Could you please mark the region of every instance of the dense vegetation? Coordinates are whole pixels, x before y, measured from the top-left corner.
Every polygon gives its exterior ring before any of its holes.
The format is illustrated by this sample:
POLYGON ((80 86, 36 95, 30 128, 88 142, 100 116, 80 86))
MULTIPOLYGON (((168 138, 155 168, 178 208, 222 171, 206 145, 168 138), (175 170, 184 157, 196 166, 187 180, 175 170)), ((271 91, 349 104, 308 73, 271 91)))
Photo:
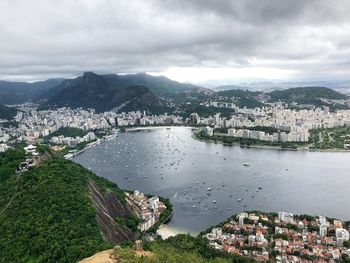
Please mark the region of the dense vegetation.
POLYGON ((265 105, 257 99, 257 96, 261 93, 259 92, 255 92, 246 90, 238 89, 232 89, 234 90, 230 90, 220 91, 216 93, 215 93, 214 97, 220 100, 227 102, 230 100, 237 106, 242 107, 253 108, 258 107, 262 107, 265 105))
POLYGON ((312 148, 319 149, 350 149, 350 147, 348 147, 346 147, 347 143, 350 146, 350 128, 348 127, 339 127, 337 128, 321 129, 317 129, 311 130, 310 136, 310 140, 313 144, 312 148))
POLYGON ((153 76, 143 73, 137 73, 139 74, 115 75, 108 75, 104 76, 107 77, 112 81, 119 87, 124 88, 129 86, 138 85, 144 86, 150 89, 154 93, 158 96, 165 96, 167 97, 175 95, 177 93, 183 94, 184 91, 193 90, 197 90, 201 88, 191 84, 184 83, 180 83, 169 79, 163 76, 153 76))
POLYGON ((35 101, 39 98, 42 93, 46 93, 49 89, 54 87, 63 81, 60 79, 49 79, 49 80, 30 83, 28 82, 18 82, 0 81, 0 104, 15 104, 24 103, 30 101, 35 101))
POLYGON ((17 114, 17 110, 15 108, 11 108, 3 105, 0 105, 0 119, 12 120, 16 115, 17 114))
POLYGON ((284 90, 279 90, 273 91, 268 94, 271 98, 271 101, 277 101, 281 100, 290 103, 295 102, 299 104, 311 104, 316 106, 323 106, 321 105, 329 106, 328 104, 321 101, 320 98, 337 100, 342 99, 347 99, 347 96, 331 89, 324 87, 299 87, 297 88, 292 88, 284 90))
POLYGON ((159 106, 159 99, 151 90, 144 86, 138 85, 131 85, 121 88, 111 76, 98 75, 92 72, 85 72, 82 76, 72 80, 66 80, 55 88, 44 107, 50 107, 54 106, 59 107, 68 106, 72 108, 76 108, 80 107, 87 108, 93 108, 101 112, 117 107, 121 109, 127 106, 129 110, 145 110, 152 106, 159 106))
MULTIPOLYGON (((10 176, 14 174, 17 168, 23 159, 25 155, 24 150, 17 148, 19 149, 13 149, 9 150, 5 153, 1 153, 0 156, 0 184, 8 179, 10 176)), ((1 203, 1 198, 0 201, 1 203)))
POLYGON ((0 161, 0 176, 1 180, 0 189, 0 262, 74 262, 79 259, 90 256, 96 252, 110 247, 111 245, 106 243, 102 240, 96 220, 95 210, 89 195, 87 184, 89 180, 94 180, 103 191, 114 191, 123 200, 124 194, 116 185, 102 178, 96 176, 79 165, 67 160, 56 158, 45 162, 39 166, 19 175, 14 175, 17 164, 21 161, 24 155, 21 150, 12 150, 1 156, 0 161))
POLYGON ((124 248, 117 251, 118 262, 125 263, 161 263, 165 262, 174 263, 210 263, 249 262, 255 262, 253 259, 220 251, 210 247, 207 241, 200 237, 195 237, 188 235, 181 234, 174 237, 171 237, 165 240, 158 239, 153 242, 144 242, 144 249, 153 252, 155 255, 148 257, 139 257, 135 256, 133 251, 129 248, 124 248))
POLYGON ((126 217, 116 217, 115 220, 118 224, 125 226, 136 232, 137 230, 138 232, 138 226, 140 222, 141 222, 139 218, 132 214, 131 214, 126 217))
POLYGON ((48 136, 51 138, 55 136, 61 136, 61 135, 65 137, 82 137, 86 135, 87 133, 83 130, 79 128, 71 127, 63 127, 48 136))
POLYGON ((190 114, 194 112, 199 114, 202 117, 207 117, 212 116, 218 113, 220 113, 222 117, 231 117, 234 112, 234 110, 233 109, 225 108, 219 108, 211 106, 209 107, 204 106, 200 105, 192 106, 187 105, 184 110, 185 110, 186 113, 182 116, 185 118, 187 118, 190 114))

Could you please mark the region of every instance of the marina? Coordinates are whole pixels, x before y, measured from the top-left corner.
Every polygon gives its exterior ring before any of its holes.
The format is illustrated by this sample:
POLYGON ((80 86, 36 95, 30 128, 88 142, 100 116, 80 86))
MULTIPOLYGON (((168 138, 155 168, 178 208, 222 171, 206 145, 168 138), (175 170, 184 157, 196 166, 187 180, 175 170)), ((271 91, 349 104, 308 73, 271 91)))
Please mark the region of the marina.
POLYGON ((264 149, 250 149, 196 141, 191 136, 193 131, 189 128, 181 127, 175 127, 168 129, 162 127, 157 129, 153 128, 137 132, 120 133, 118 137, 97 145, 71 159, 81 164, 103 177, 115 182, 124 189, 140 191, 169 198, 174 206, 174 214, 167 226, 195 233, 225 219, 232 214, 247 210, 279 211, 286 210, 296 213, 322 214, 347 219, 350 212, 350 208, 344 205, 342 201, 350 197, 348 187, 350 180, 346 172, 350 167, 347 153, 303 152, 280 151, 264 149), (249 167, 241 164, 249 162, 249 167))

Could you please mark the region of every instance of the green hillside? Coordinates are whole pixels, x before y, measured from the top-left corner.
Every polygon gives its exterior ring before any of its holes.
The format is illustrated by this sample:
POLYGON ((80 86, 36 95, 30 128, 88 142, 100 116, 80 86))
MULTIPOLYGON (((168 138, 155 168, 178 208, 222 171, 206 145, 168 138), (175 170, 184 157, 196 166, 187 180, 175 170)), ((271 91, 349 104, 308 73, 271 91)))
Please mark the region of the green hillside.
POLYGON ((17 110, 13 108, 8 107, 3 105, 0 105, 0 119, 12 120, 16 115, 17 114, 17 110))
POLYGON ((261 92, 256 92, 245 90, 238 89, 234 89, 232 90, 228 90, 220 91, 215 93, 214 97, 219 98, 223 98, 224 101, 229 101, 229 100, 233 101, 236 106, 242 107, 246 106, 248 108, 262 107, 265 105, 257 99, 257 97, 260 93, 261 92))
POLYGON ((119 263, 162 263, 167 262, 178 263, 228 263, 232 262, 243 263, 248 263, 257 262, 254 259, 217 250, 209 246, 208 242, 200 236, 194 237, 189 235, 181 234, 174 237, 170 237, 165 240, 158 239, 152 242, 144 242, 144 249, 153 253, 153 256, 149 257, 139 257, 134 254, 130 247, 122 248, 118 249, 115 253, 119 263))
MULTIPOLYGON (((26 172, 17 175, 13 172, 24 157, 24 151, 20 149, 15 149, 0 155, 0 262, 73 262, 90 256, 100 251, 111 248, 115 244, 124 244, 128 246, 129 242, 121 242, 135 239, 135 225, 129 222, 133 215, 127 207, 123 191, 117 185, 95 175, 79 165, 61 158, 55 157, 48 153, 42 153, 42 163, 26 172)), ((130 248, 126 247, 118 251, 119 262, 204 262, 223 262, 253 262, 252 259, 219 251, 211 248, 205 240, 200 237, 192 237, 188 235, 179 235, 166 240, 144 241, 144 248, 154 254, 154 258, 136 258, 130 248)))
POLYGON ((127 216, 127 210, 123 207, 124 199, 124 193, 113 183, 98 177, 81 166, 72 162, 59 158, 54 158, 20 175, 15 175, 14 171, 23 158, 24 154, 22 150, 12 150, 0 156, 0 253, 0 262, 72 262, 90 256, 98 251, 112 247, 111 241, 121 241, 134 238, 131 230, 114 222, 110 222, 95 207, 94 198, 90 186, 94 185, 94 191, 101 190, 97 195, 99 199, 108 194, 115 204, 119 200, 120 208, 115 210, 122 216, 127 216), (108 229, 113 228, 113 236, 109 236, 100 229, 101 224, 108 229))
POLYGON ((160 106, 160 100, 151 90, 144 86, 129 86, 121 89, 116 83, 107 77, 90 72, 85 72, 82 76, 75 79, 63 81, 61 84, 52 89, 51 96, 44 107, 50 107, 54 106, 58 107, 69 106, 67 107, 77 108, 81 107, 86 108, 93 108, 100 112, 112 109, 120 106, 120 110, 128 106, 128 110, 145 110, 154 107, 160 106))
POLYGON ((330 99, 347 99, 347 96, 336 91, 325 87, 300 87, 296 88, 292 88, 284 90, 279 90, 273 91, 267 94, 271 97, 271 101, 276 101, 280 100, 288 102, 307 103, 311 104, 317 100, 321 98, 330 99))

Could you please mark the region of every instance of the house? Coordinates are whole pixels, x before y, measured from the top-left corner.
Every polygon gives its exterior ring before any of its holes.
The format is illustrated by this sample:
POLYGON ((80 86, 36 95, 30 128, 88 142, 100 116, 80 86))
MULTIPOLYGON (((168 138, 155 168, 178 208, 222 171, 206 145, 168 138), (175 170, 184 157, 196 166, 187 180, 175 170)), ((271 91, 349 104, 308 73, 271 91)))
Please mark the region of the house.
POLYGON ((24 148, 26 155, 30 155, 29 154, 33 156, 36 156, 40 154, 36 151, 37 149, 37 147, 31 144, 26 147, 24 147, 24 148))

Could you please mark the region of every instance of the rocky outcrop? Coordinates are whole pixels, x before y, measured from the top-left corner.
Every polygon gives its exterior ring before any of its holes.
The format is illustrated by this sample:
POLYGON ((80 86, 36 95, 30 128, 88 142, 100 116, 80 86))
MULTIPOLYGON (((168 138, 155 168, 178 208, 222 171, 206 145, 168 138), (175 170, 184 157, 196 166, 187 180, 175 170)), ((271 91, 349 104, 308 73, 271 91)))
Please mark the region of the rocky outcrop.
POLYGON ((115 244, 126 240, 130 240, 134 239, 134 233, 129 229, 123 226, 116 223, 114 218, 122 216, 126 216, 131 213, 127 205, 123 204, 118 198, 116 194, 112 192, 103 193, 98 186, 94 181, 89 181, 89 188, 90 194, 95 206, 97 218, 97 222, 101 232, 103 239, 108 242, 115 244))
POLYGON ((144 110, 160 106, 160 99, 147 87, 140 85, 130 85, 123 87, 120 86, 112 79, 103 75, 99 75, 92 72, 85 72, 83 75, 75 79, 65 81, 56 87, 54 88, 52 96, 48 99, 47 104, 43 107, 50 107, 54 106, 59 107, 68 106, 72 108, 77 108, 81 107, 86 108, 93 108, 97 111, 102 112, 118 107, 126 103, 126 105, 122 107, 123 111, 136 110, 144 110))

